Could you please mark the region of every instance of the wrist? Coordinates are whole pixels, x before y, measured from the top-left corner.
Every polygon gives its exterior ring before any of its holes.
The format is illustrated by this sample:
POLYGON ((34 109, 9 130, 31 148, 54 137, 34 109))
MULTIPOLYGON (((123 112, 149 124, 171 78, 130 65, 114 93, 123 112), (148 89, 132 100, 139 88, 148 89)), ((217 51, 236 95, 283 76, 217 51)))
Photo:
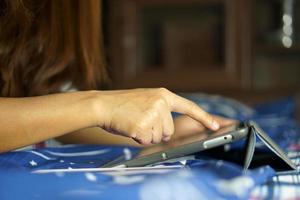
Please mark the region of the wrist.
POLYGON ((87 91, 88 98, 88 107, 90 111, 91 115, 91 124, 92 122, 93 126, 97 126, 101 127, 105 126, 107 119, 108 114, 107 111, 107 106, 104 99, 103 92, 99 91, 87 91))

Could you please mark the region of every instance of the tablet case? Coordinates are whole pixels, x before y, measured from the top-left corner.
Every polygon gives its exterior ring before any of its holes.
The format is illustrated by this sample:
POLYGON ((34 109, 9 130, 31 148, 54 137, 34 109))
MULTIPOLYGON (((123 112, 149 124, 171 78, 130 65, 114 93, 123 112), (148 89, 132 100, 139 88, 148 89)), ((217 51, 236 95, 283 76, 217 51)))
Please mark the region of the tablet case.
MULTIPOLYGON (((233 162, 243 166, 245 171, 249 168, 254 168, 260 166, 266 165, 270 165, 274 169, 278 171, 287 170, 295 170, 296 168, 295 164, 291 161, 281 148, 254 122, 252 121, 242 122, 246 126, 248 130, 246 138, 239 141, 245 141, 244 148, 240 149, 225 151, 225 146, 223 145, 206 150, 200 151, 197 153, 187 155, 188 157, 193 159, 198 158, 202 159, 205 158, 209 159, 213 158, 233 162), (269 151, 263 151, 256 148, 256 141, 258 137, 266 146, 269 151)), ((124 156, 122 156, 102 166, 103 167, 120 166, 120 163, 124 162, 124 156)), ((151 165, 161 164, 165 162, 169 163, 171 162, 175 162, 186 159, 186 156, 172 159, 167 159, 164 161, 153 163, 151 165)))
POLYGON ((255 122, 251 121, 246 122, 249 128, 249 132, 246 139, 245 146, 244 150, 224 151, 224 147, 220 148, 220 147, 208 150, 203 152, 199 152, 198 156, 199 155, 203 156, 204 155, 222 160, 226 160, 240 164, 243 166, 244 170, 248 170, 246 169, 265 165, 269 165, 273 168, 278 171, 287 170, 295 170, 296 166, 288 157, 284 152, 255 122), (263 151, 255 149, 256 143, 257 137, 265 144, 269 151, 263 151))

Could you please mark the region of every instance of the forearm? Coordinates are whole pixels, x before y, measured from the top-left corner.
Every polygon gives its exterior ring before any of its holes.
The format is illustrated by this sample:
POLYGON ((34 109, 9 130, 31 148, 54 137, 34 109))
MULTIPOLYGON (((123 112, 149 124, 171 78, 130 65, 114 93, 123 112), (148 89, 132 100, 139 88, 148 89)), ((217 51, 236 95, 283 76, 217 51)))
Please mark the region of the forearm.
POLYGON ((74 93, 56 94, 37 97, 15 98, 0 98, 0 152, 3 152, 45 140, 84 128, 96 126, 96 120, 94 119, 95 113, 92 113, 97 109, 93 109, 93 92, 76 92, 74 93))
POLYGON ((65 134, 90 127, 98 126, 112 133, 119 134, 133 139, 139 143, 145 145, 157 144, 163 141, 169 141, 174 133, 174 125, 171 113, 172 111, 187 115, 207 127, 214 130, 218 129, 219 125, 214 118, 204 111, 194 103, 177 95, 163 88, 155 88, 153 89, 141 89, 113 91, 107 91, 103 92, 99 91, 81 92, 50 95, 38 97, 18 98, 0 98, 0 152, 6 151, 31 144, 51 138, 57 137, 65 134))

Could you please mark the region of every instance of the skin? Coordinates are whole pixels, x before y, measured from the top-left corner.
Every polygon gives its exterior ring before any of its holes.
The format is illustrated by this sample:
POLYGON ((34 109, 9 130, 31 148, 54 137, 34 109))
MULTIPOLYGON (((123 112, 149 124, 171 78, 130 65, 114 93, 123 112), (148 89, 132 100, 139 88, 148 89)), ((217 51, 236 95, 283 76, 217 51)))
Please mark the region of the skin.
MULTIPOLYGON (((111 134, 103 129, 99 127, 89 128, 79 130, 72 133, 66 134, 55 139, 65 144, 98 144, 119 145, 127 145, 141 147, 145 147, 145 145, 141 145, 130 138, 121 136, 122 135, 111 134)), ((206 127, 197 121, 185 115, 181 115, 174 119, 174 134, 170 141, 166 142, 160 143, 159 148, 167 148, 176 142, 192 135, 196 134, 200 134, 205 131, 206 131, 206 127)), ((215 120, 219 123, 221 127, 227 126, 236 123, 236 121, 218 116, 214 116, 215 120)), ((152 148, 152 145, 146 145, 148 146, 152 148)))
MULTIPOLYGON (((172 111, 184 114, 190 118, 184 119, 191 121, 192 118, 194 123, 213 130, 217 130, 220 126, 218 118, 207 113, 194 103, 188 100, 176 95, 164 88, 156 88, 152 89, 140 89, 126 90, 104 91, 88 91, 48 95, 37 97, 15 98, 0 98, 0 153, 21 147, 64 135, 69 133, 100 132, 104 135, 108 132, 126 137, 117 137, 118 139, 123 138, 128 138, 122 142, 135 141, 142 145, 156 144, 163 141, 168 142, 174 134, 175 126, 171 114, 172 111)), ((92 136, 91 140, 102 140, 92 136)))

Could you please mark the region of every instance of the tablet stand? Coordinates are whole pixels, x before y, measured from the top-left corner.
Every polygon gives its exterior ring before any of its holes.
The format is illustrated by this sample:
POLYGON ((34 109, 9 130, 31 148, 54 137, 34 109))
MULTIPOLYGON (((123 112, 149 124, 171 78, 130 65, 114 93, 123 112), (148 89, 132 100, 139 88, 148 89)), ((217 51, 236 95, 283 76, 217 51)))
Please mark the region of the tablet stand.
POLYGON ((249 168, 250 165, 253 161, 254 166, 256 163, 258 164, 262 163, 266 164, 269 162, 275 169, 282 170, 292 170, 297 168, 295 164, 294 164, 280 147, 253 121, 249 121, 248 124, 250 128, 250 132, 249 132, 247 140, 248 144, 246 142, 247 150, 245 158, 244 167, 245 170, 249 168), (266 155, 266 153, 260 160, 258 154, 256 157, 255 153, 256 137, 258 137, 268 148, 273 154, 266 155), (266 158, 268 158, 271 160, 266 160, 266 158), (265 162, 262 161, 263 158, 265 162))
POLYGON ((246 122, 249 128, 249 132, 246 139, 245 146, 244 150, 228 151, 224 151, 224 147, 220 148, 220 147, 212 149, 199 153, 199 155, 204 155, 218 159, 231 161, 242 165, 245 171, 249 168, 252 168, 264 165, 269 165, 278 171, 287 170, 294 170, 298 167, 293 163, 279 146, 253 121, 248 121, 250 122, 246 122), (261 151, 255 148, 256 146, 256 141, 258 137, 263 143, 271 152, 261 151))

